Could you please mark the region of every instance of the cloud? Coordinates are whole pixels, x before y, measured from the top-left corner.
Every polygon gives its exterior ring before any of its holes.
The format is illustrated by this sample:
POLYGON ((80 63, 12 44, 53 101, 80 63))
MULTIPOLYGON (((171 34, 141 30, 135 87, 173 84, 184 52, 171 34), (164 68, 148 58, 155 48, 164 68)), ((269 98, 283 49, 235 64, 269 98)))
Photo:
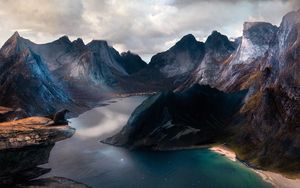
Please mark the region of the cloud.
POLYGON ((124 1, 120 0, 44 0, 0 0, 0 42, 3 43, 12 34, 12 30, 19 30, 22 35, 36 42, 44 42, 55 39, 62 35, 68 35, 72 38, 81 37, 87 42, 92 39, 103 39, 108 40, 110 44, 122 50, 130 50, 139 54, 145 57, 167 49, 184 35, 190 33, 194 34, 197 38, 201 39, 205 38, 210 34, 212 30, 217 30, 231 37, 236 37, 242 34, 242 26, 244 21, 266 21, 278 25, 281 20, 283 15, 292 10, 300 9, 300 2, 297 0, 228 0, 161 0, 144 1, 138 0, 124 1))
POLYGON ((9 27, 13 27, 17 28, 22 27, 27 28, 41 32, 46 32, 51 34, 64 33, 68 33, 73 34, 77 32, 81 32, 78 34, 82 34, 82 27, 89 28, 86 24, 85 20, 82 19, 83 8, 82 4, 80 0, 62 0, 64 1, 56 0, 25 0, 27 1, 19 0, 1 0, 0 5, 2 8, 1 22, 2 22, 9 27))

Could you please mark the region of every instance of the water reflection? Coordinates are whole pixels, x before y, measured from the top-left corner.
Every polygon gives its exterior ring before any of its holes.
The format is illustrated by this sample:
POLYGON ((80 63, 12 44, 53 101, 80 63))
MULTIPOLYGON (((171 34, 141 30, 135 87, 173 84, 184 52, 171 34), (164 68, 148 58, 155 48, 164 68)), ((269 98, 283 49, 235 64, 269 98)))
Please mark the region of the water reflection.
POLYGON ((52 168, 51 172, 43 177, 57 176, 61 176, 79 181, 90 182, 90 179, 104 175, 109 176, 111 170, 113 171, 117 168, 129 164, 130 158, 128 155, 128 151, 122 148, 117 148, 100 143, 100 140, 111 136, 119 131, 126 123, 129 116, 132 112, 146 97, 140 97, 121 98, 116 101, 112 102, 108 106, 95 108, 82 114, 77 118, 70 119, 71 125, 72 127, 76 128, 76 133, 69 139, 57 143, 55 147, 51 153, 49 163, 43 167, 52 168))
POLYGON ((103 105, 85 113, 76 118, 70 119, 71 125, 78 130, 72 138, 59 142, 54 148, 54 144, 25 147, 20 149, 11 149, 0 151, 0 187, 11 185, 19 187, 73 187, 88 187, 80 182, 80 178, 85 178, 92 177, 96 174, 105 174, 105 171, 99 171, 93 167, 99 167, 99 159, 102 158, 117 165, 125 165, 128 161, 122 150, 114 150, 108 147, 103 147, 99 140, 104 138, 108 135, 111 135, 120 130, 122 126, 126 123, 128 117, 131 112, 143 99, 143 96, 130 99, 122 99, 107 101, 107 105, 103 105), (45 165, 49 159, 51 151, 50 163, 45 165), (39 179, 31 180, 38 177, 39 179), (78 182, 74 181, 75 178, 78 182), (39 177, 45 174, 45 176, 39 177))
POLYGON ((139 104, 143 101, 145 97, 133 97, 129 98, 121 98, 117 100, 107 102, 111 104, 107 106, 95 108, 82 114, 77 118, 70 119, 71 125, 76 128, 76 136, 83 138, 90 137, 95 137, 99 139, 102 139, 119 131, 126 123, 129 116, 134 109, 139 104))
POLYGON ((57 143, 51 153, 49 163, 43 167, 51 167, 52 171, 43 177, 59 176, 82 182, 93 187, 100 187, 111 188, 120 187, 124 188, 129 187, 142 187, 146 188, 159 187, 263 187, 271 187, 262 181, 260 177, 244 167, 234 163, 221 156, 206 150, 192 150, 165 152, 137 151, 130 151, 126 149, 103 144, 98 141, 114 134, 119 131, 126 122, 131 112, 145 99, 142 97, 129 97, 131 98, 118 99, 116 102, 104 107, 96 108, 70 120, 72 123, 71 125, 77 129, 75 135, 71 138, 57 143))

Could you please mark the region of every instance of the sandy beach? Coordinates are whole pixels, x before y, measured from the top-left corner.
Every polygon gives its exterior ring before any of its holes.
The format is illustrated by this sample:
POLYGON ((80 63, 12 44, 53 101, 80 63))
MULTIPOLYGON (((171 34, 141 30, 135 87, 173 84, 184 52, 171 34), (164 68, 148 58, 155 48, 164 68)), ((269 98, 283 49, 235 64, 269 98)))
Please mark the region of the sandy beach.
MULTIPOLYGON (((300 186, 300 179, 291 179, 286 177, 282 175, 277 173, 250 168, 251 169, 263 178, 264 181, 271 183, 274 187, 279 188, 299 188, 300 186)), ((233 161, 237 161, 235 152, 227 147, 223 145, 219 145, 221 146, 216 146, 209 148, 212 151, 220 154, 224 156, 233 161)))

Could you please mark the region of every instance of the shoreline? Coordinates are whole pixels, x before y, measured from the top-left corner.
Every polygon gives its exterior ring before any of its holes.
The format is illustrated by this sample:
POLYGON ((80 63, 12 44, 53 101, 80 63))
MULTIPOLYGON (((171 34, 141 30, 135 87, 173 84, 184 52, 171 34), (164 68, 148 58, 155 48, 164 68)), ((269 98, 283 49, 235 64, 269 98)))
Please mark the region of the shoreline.
MULTIPOLYGON (((264 181, 269 183, 273 185, 274 187, 279 188, 296 188, 300 187, 300 179, 292 179, 288 178, 281 174, 273 172, 255 169, 248 166, 243 163, 242 164, 246 166, 260 176, 264 181)), ((236 157, 236 155, 234 151, 227 147, 223 145, 218 145, 220 146, 213 146, 208 149, 223 156, 233 161, 238 161, 236 157)))

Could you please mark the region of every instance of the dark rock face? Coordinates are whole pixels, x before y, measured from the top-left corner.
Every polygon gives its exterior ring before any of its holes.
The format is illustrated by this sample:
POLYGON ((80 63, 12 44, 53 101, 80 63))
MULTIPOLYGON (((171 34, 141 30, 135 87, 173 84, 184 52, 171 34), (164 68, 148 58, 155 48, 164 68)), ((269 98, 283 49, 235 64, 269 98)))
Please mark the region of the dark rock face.
MULTIPOLYGON (((238 117, 231 128, 232 137, 224 140, 235 149, 240 159, 246 161, 253 166, 291 173, 299 173, 300 169, 299 126, 300 118, 300 66, 300 41, 300 10, 287 14, 283 19, 279 28, 268 23, 258 22, 244 24, 243 36, 235 42, 231 42, 224 36, 214 31, 205 44, 205 53, 198 66, 178 90, 185 90, 195 83, 206 84, 227 92, 238 91, 245 89, 249 91, 241 108, 237 110, 238 117)), ((137 147, 143 146, 158 149, 171 148, 175 145, 185 147, 198 144, 203 144, 215 141, 211 138, 219 138, 200 126, 196 127, 188 118, 195 118, 194 114, 202 112, 201 105, 196 109, 180 111, 174 99, 177 94, 169 93, 155 96, 149 99, 135 111, 124 130, 116 136, 104 141, 113 144, 137 147), (188 134, 185 139, 173 139, 181 132, 188 134), (174 116, 183 117, 178 124, 187 126, 179 126, 174 122, 174 116), (193 127, 193 132, 189 126, 193 127), (174 111, 181 112, 176 114, 174 111), (190 121, 182 121, 187 119, 190 121)), ((155 66, 159 62, 164 62, 163 55, 157 55, 158 61, 151 66, 155 66)), ((177 49, 183 49, 188 42, 182 42, 177 49)), ((210 120, 210 114, 205 114, 205 120, 210 120)), ((186 101, 197 101, 190 96, 186 101)), ((215 129, 212 133, 219 133, 215 129)), ((196 122, 202 122, 200 118, 196 122)), ((193 41, 187 39, 183 41, 193 41)))
MULTIPOLYGON (((146 92, 152 92, 172 90, 175 89, 183 83, 185 82, 191 72, 200 64, 205 52, 205 48, 204 43, 197 41, 193 35, 190 34, 185 36, 172 47, 168 50, 157 54, 152 57, 150 63, 146 67, 126 78, 126 82, 121 85, 127 85, 130 83, 129 87, 133 87, 133 91, 137 89, 146 92)), ((125 90, 129 88, 123 87, 125 90)))
POLYGON ((127 52, 125 52, 121 53, 121 59, 122 65, 127 72, 128 74, 132 74, 137 72, 147 67, 147 65, 138 55, 134 54, 129 51, 127 52))
POLYGON ((243 36, 249 39, 251 42, 260 46, 263 45, 269 45, 271 40, 274 39, 274 35, 275 35, 278 29, 277 27, 269 23, 261 22, 245 22, 244 25, 244 31, 243 36))
POLYGON ((232 55, 236 48, 236 43, 232 42, 224 35, 214 30, 211 35, 207 39, 205 43, 205 53, 204 57, 199 65, 192 73, 185 82, 178 88, 179 90, 183 88, 189 87, 197 83, 204 84, 208 84, 212 86, 216 86, 216 80, 220 78, 221 73, 224 62, 229 59, 231 55, 232 55))
POLYGON ((294 36, 299 36, 300 11, 287 14, 283 19, 282 23, 279 28, 275 40, 275 44, 269 49, 267 58, 262 66, 264 66, 260 75, 255 77, 255 84, 252 84, 253 91, 245 105, 241 111, 247 116, 246 120, 243 124, 243 127, 237 136, 237 142, 244 144, 246 146, 240 149, 241 157, 254 165, 264 168, 270 168, 276 170, 280 170, 289 173, 300 172, 300 149, 298 145, 299 141, 298 130, 300 111, 299 107, 300 101, 299 78, 299 63, 300 54, 298 53, 300 48, 299 37, 294 36))
POLYGON ((1 167, 0 176, 0 186, 9 187, 21 183, 27 182, 27 181, 38 177, 50 171, 50 169, 41 168, 37 166, 47 163, 51 150, 56 142, 70 137, 75 133, 75 129, 65 125, 56 126, 52 120, 44 117, 31 117, 13 121, 9 121, 0 123, 0 169, 1 167))
POLYGON ((99 87, 100 90, 101 86, 113 86, 117 81, 118 75, 127 74, 125 70, 120 66, 120 63, 115 60, 108 45, 106 41, 95 40, 86 45, 85 45, 81 39, 78 39, 72 42, 69 41, 66 37, 62 37, 56 41, 47 44, 37 45, 36 44, 29 47, 35 51, 39 54, 44 58, 47 65, 56 79, 60 80, 64 80, 67 85, 71 86, 75 84, 82 86, 91 85, 99 87))
POLYGON ((86 45, 79 39, 72 42, 65 36, 53 42, 39 45, 21 37, 16 32, 4 45, 0 51, 0 104, 22 110, 30 114, 46 114, 55 112, 67 105, 69 109, 73 102, 80 102, 81 106, 89 104, 94 104, 103 97, 117 93, 138 93, 171 90, 184 91, 177 93, 167 92, 150 98, 142 106, 137 109, 124 130, 116 136, 105 141, 113 144, 137 147, 143 146, 159 149, 175 146, 182 147, 218 141, 224 135, 228 133, 227 128, 233 119, 227 119, 224 111, 220 111, 228 97, 235 94, 226 94, 210 88, 202 87, 194 89, 193 84, 204 84, 225 92, 237 92, 245 89, 249 91, 242 107, 233 111, 240 117, 231 130, 233 136, 229 143, 235 147, 240 158, 262 168, 267 167, 287 171, 300 171, 299 142, 298 134, 299 130, 300 105, 300 10, 286 14, 279 27, 263 22, 248 22, 244 24, 243 36, 232 42, 225 36, 214 30, 204 43, 198 42, 193 35, 186 35, 167 51, 159 53, 152 57, 150 64, 146 65, 138 56, 129 52, 120 55, 117 51, 108 45, 106 41, 95 40, 86 45), (220 102, 221 107, 214 103, 212 99, 220 102), (225 129, 221 129, 218 125, 224 125, 225 129))
POLYGON ((193 35, 190 34, 185 36, 172 47, 168 50, 155 55, 151 59, 149 66, 150 67, 160 71, 166 78, 173 77, 180 77, 180 78, 194 70, 201 61, 204 55, 205 51, 204 43, 197 41, 193 35))
POLYGON ((27 48, 27 46, 31 45, 31 42, 27 40, 23 40, 23 38, 21 38, 18 32, 15 32, 5 43, 0 50, 0 52, 1 56, 6 57, 6 58, 12 56, 21 52, 26 48, 27 48))
POLYGON ((149 98, 145 101, 134 111, 123 130, 115 136, 104 141, 106 143, 130 147, 130 148, 147 147, 154 149, 167 149, 193 146, 212 143, 222 139, 230 134, 229 127, 234 115, 239 109, 242 104, 246 91, 227 94, 207 86, 194 85, 194 86, 180 93, 167 92, 158 94, 149 98))
POLYGON ((0 160, 1 158, 0 165, 1 169, 0 176, 0 185, 5 185, 12 184, 18 182, 24 182, 30 179, 34 179, 50 171, 50 169, 46 169, 38 168, 37 166, 47 163, 49 158, 50 152, 54 145, 53 143, 49 145, 33 146, 26 147, 19 149, 11 149, 1 150, 0 155, 0 160))
POLYGON ((216 31, 213 31, 209 37, 207 39, 205 43, 206 50, 207 49, 214 50, 214 51, 222 53, 222 52, 219 51, 224 51, 226 53, 228 51, 234 51, 235 49, 235 44, 228 39, 227 36, 223 35, 220 33, 216 31))
POLYGON ((123 57, 118 54, 118 52, 108 45, 106 41, 95 40, 86 45, 79 39, 71 42, 66 35, 53 42, 44 44, 35 44, 28 40, 23 38, 16 32, 3 46, 0 50, 0 86, 1 90, 0 95, 0 105, 23 109, 28 115, 46 115, 51 114, 60 109, 67 107, 73 111, 80 111, 80 107, 74 103, 87 106, 100 100, 108 96, 112 93, 123 92, 121 83, 128 75, 127 71, 136 71, 146 64, 136 55, 128 54, 123 57), (114 55, 117 53, 118 57, 114 55))
POLYGON ((47 188, 51 187, 60 188, 64 188, 68 187, 73 188, 86 188, 90 187, 86 185, 69 179, 61 177, 52 177, 48 178, 44 178, 30 181, 30 182, 25 183, 16 185, 17 188, 47 188))
POLYGON ((240 43, 236 50, 226 59, 221 63, 222 65, 221 70, 219 74, 220 76, 214 80, 214 86, 220 89, 228 91, 233 91, 250 87, 253 82, 253 77, 256 77, 266 64, 267 59, 269 54, 269 50, 276 44, 276 35, 278 28, 268 23, 260 22, 246 22, 244 25, 243 35, 240 43))
POLYGON ((8 106, 16 108, 21 108, 27 112, 27 114, 44 114, 53 113, 56 108, 61 108, 63 104, 71 104, 72 102, 67 93, 64 92, 52 79, 47 68, 38 55, 29 50, 25 50, 16 56, 12 56, 9 58, 1 62, 0 73, 0 100, 1 105, 8 106))
MULTIPOLYGON (((249 92, 244 104, 239 113, 244 117, 237 124, 234 137, 232 144, 236 150, 240 159, 244 160, 257 167, 283 171, 290 173, 300 171, 299 155, 300 151, 298 145, 299 141, 297 128, 300 121, 299 116, 300 93, 299 86, 299 61, 300 57, 299 53, 299 36, 300 10, 288 14, 284 17, 279 28, 268 23, 259 22, 251 23, 245 23, 243 35, 236 50, 227 58, 220 63, 221 68, 218 77, 211 79, 208 84, 224 91, 237 91, 242 89, 249 88, 249 92)), ((192 80, 198 80, 200 73, 196 73, 189 78, 192 80)), ((197 83, 203 83, 201 80, 197 83)))

